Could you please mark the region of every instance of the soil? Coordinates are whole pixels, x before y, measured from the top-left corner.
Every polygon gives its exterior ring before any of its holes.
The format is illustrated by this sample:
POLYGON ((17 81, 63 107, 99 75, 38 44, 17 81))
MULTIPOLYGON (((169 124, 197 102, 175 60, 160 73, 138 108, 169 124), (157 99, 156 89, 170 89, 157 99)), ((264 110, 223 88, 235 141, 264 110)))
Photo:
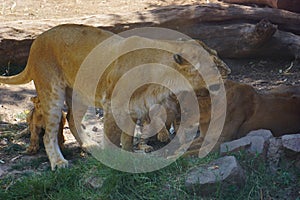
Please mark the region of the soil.
MULTIPOLYGON (((153 9, 159 7, 175 5, 189 5, 201 2, 205 3, 207 0, 156 0, 152 1, 148 0, 122 0, 118 1, 112 0, 91 0, 87 1, 83 0, 68 0, 64 1, 56 0, 40 0, 42 1, 28 0, 24 1, 20 0, 0 0, 0 21, 25 20, 55 19, 73 18, 76 17, 81 17, 89 15, 104 14, 113 14, 123 12, 140 12, 153 9)), ((215 2, 218 0, 210 0, 210 2, 215 2)))
MULTIPOLYGON (((31 109, 32 105, 30 98, 35 95, 34 83, 14 86, 0 84, 0 178, 7 176, 20 176, 26 172, 37 172, 50 167, 45 152, 42 148, 37 155, 27 155, 25 151, 29 144, 29 135, 25 118, 26 114, 31 109), (33 160, 39 160, 39 166, 32 166, 33 160), (20 163, 31 163, 32 164, 21 166, 20 163)), ((200 1, 196 0, 166 0, 162 1, 138 0, 127 0, 117 1, 111 0, 95 1, 71 0, 67 1, 49 0, 38 1, 29 0, 25 1, 19 0, 0 0, 0 21, 31 20, 34 24, 34 20, 43 19, 57 19, 77 17, 96 14, 112 14, 120 11, 135 12, 162 6, 173 5, 192 4, 200 1)), ((266 91, 281 84, 290 85, 300 85, 300 66, 292 61, 288 60, 252 59, 245 59, 241 60, 224 60, 232 68, 232 73, 229 78, 238 81, 250 84, 260 91, 266 91)), ((66 139, 66 148, 63 152, 70 161, 86 155, 81 151, 66 125, 64 132, 66 139)))

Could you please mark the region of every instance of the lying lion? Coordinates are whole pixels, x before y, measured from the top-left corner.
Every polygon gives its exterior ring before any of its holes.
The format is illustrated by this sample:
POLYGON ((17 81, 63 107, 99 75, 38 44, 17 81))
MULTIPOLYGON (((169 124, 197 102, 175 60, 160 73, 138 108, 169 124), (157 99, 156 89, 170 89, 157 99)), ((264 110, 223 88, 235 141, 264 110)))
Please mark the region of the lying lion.
MULTIPOLYGON (((36 96, 30 99, 33 103, 34 107, 31 110, 27 115, 26 120, 29 126, 30 134, 31 132, 30 139, 30 145, 27 149, 27 152, 31 154, 35 154, 39 150, 40 138, 41 136, 44 132, 46 126, 45 125, 45 117, 40 107, 41 107, 39 98, 36 96)), ((63 149, 64 147, 64 141, 65 141, 63 133, 63 129, 66 121, 66 117, 64 113, 62 113, 62 116, 61 121, 59 126, 58 139, 58 143, 60 148, 63 149)))
MULTIPOLYGON (((225 123, 220 137, 215 147, 218 149, 221 143, 243 137, 252 130, 265 129, 271 130, 274 136, 277 137, 287 134, 299 133, 300 129, 300 98, 299 94, 290 92, 296 90, 291 88, 286 90, 275 90, 264 93, 258 93, 252 86, 227 80, 225 84, 227 99, 227 111, 225 123)), ((206 132, 203 132, 203 137, 196 140, 191 146, 190 150, 187 155, 197 154, 206 132)), ((204 126, 207 127, 209 123, 200 123, 204 126)), ((200 97, 199 102, 204 101, 200 97)))
MULTIPOLYGON (((229 141, 243 137, 252 130, 265 129, 271 130, 274 136, 277 137, 287 134, 298 133, 300 132, 300 98, 299 87, 294 86, 288 87, 282 87, 263 93, 257 92, 253 87, 249 85, 228 80, 226 80, 225 85, 227 100, 227 112, 224 126, 220 136, 215 146, 215 150, 218 150, 220 144, 224 142, 229 141)), ((198 99, 200 112, 200 137, 196 138, 191 145, 185 155, 197 155, 206 135, 211 119, 211 98, 208 89, 205 96, 205 89, 201 89, 201 95, 198 95, 198 99)), ((181 149, 187 149, 186 143, 182 145, 181 149)), ((176 110, 176 115, 180 114, 180 110, 176 110)), ((180 120, 174 123, 180 123, 180 120)), ((166 124, 168 127, 170 124, 166 124)))
MULTIPOLYGON (((31 47, 27 65, 24 71, 17 75, 9 77, 0 76, 0 83, 11 84, 25 84, 33 79, 45 119, 45 127, 44 144, 53 170, 57 167, 66 167, 68 163, 61 154, 57 141, 62 108, 66 99, 72 99, 71 95, 65 94, 68 89, 76 98, 77 106, 70 117, 74 123, 81 120, 88 105, 104 109, 104 132, 108 139, 118 146, 121 140, 123 150, 132 151, 134 123, 127 123, 128 116, 124 116, 123 102, 114 101, 117 116, 113 116, 112 101, 114 95, 125 95, 122 91, 126 91, 135 80, 155 80, 162 85, 172 85, 178 93, 186 89, 184 80, 178 78, 178 72, 190 83, 193 89, 201 88, 206 85, 198 71, 205 70, 210 83, 217 83, 221 79, 215 75, 218 70, 224 79, 231 70, 217 56, 210 53, 202 46, 192 41, 177 41, 155 40, 134 36, 126 38, 115 36, 110 40, 106 40, 112 37, 112 33, 94 27, 70 24, 57 26, 43 33, 35 39, 31 47), (122 84, 124 88, 120 93, 113 93, 116 86, 122 76, 137 66, 151 63, 158 63, 174 70, 169 70, 147 65, 142 72, 133 78, 126 79, 122 84), (114 117, 120 119, 119 124, 126 125, 126 133, 121 131, 114 117), (90 53, 90 60, 85 60, 90 53), (73 114, 78 117, 74 120, 73 114)), ((158 87, 154 84, 148 84, 139 92, 130 98, 130 114, 134 122, 138 119, 143 119, 147 116, 149 108, 154 104, 158 104, 170 95, 170 90, 162 86, 158 87)), ((123 96, 118 99, 123 101, 123 96)))

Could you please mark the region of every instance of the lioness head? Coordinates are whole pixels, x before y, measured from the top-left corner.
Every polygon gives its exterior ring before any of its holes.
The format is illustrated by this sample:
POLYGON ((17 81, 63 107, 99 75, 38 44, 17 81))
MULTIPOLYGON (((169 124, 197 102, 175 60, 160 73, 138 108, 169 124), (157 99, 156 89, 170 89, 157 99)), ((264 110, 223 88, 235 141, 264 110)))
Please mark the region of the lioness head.
MULTIPOLYGON (((203 43, 201 42, 198 43, 194 41, 186 41, 182 43, 182 47, 177 53, 172 56, 176 64, 175 69, 178 69, 181 73, 183 75, 188 79, 193 86, 198 83, 202 86, 208 87, 211 85, 220 84, 220 79, 226 79, 231 72, 230 68, 220 59, 215 51, 211 49, 203 43)), ((202 87, 198 88, 193 88, 198 90, 202 87)))

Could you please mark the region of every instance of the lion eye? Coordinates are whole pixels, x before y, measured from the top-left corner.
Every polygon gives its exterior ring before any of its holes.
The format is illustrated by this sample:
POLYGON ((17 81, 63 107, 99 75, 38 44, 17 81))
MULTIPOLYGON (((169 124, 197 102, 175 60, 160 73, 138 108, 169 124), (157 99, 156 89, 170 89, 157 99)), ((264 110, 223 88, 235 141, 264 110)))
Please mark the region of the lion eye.
POLYGON ((174 54, 173 57, 176 63, 180 64, 181 66, 183 63, 183 59, 181 55, 179 54, 174 54))

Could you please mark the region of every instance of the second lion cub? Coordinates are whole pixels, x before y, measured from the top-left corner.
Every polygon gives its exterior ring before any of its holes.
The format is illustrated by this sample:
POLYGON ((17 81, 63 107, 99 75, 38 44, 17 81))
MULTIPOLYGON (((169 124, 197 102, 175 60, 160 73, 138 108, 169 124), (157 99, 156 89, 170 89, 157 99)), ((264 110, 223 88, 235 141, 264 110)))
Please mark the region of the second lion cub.
MULTIPOLYGON (((34 106, 31 110, 27 115, 26 120, 29 126, 30 134, 31 132, 30 139, 30 145, 27 149, 27 152, 31 154, 35 154, 39 150, 40 138, 44 133, 45 127, 46 129, 45 119, 44 115, 40 107, 40 102, 39 98, 36 96, 29 99, 33 102, 34 106)), ((66 116, 64 112, 62 112, 62 117, 59 128, 58 137, 58 143, 60 148, 63 149, 64 147, 64 141, 65 141, 63 133, 63 128, 65 124, 66 120, 66 116)))

